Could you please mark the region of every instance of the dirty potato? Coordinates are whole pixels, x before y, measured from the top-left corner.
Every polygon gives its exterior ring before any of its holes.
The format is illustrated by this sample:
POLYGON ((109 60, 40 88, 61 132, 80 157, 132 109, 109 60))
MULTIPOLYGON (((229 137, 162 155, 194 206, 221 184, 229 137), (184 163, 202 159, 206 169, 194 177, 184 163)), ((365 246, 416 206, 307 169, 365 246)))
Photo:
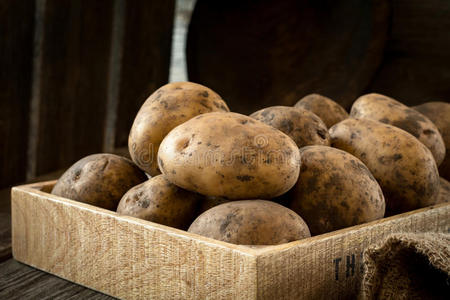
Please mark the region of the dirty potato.
POLYGON ((310 145, 330 145, 328 130, 326 126, 318 116, 311 112, 305 109, 285 106, 274 106, 262 109, 250 115, 253 118, 278 129, 293 139, 299 148, 310 145))
POLYGON ((164 137, 174 128, 197 115, 209 112, 220 111, 227 112, 229 110, 226 104, 219 95, 210 89, 202 85, 190 82, 174 82, 163 86, 153 93, 145 102, 139 111, 134 121, 129 137, 128 145, 132 160, 143 170, 152 176, 160 174, 157 164, 157 154, 159 146, 164 137))
POLYGON ((374 93, 360 96, 353 104, 350 115, 356 118, 365 118, 374 120, 400 128, 408 132, 414 136, 430 149, 437 164, 439 167, 445 156, 445 146, 441 135, 438 129, 427 117, 415 110, 389 97, 379 94, 374 93))
POLYGON ((396 127, 368 119, 357 119, 349 118, 335 125, 329 130, 332 146, 348 152, 360 159, 370 170, 382 188, 386 202, 386 214, 390 215, 428 206, 434 204, 439 192, 439 176, 436 164, 430 151, 412 135, 396 127))
POLYGON ((68 169, 59 179, 55 186, 53 187, 52 194, 74 200, 90 204, 110 210, 115 210, 120 200, 125 193, 134 186, 135 186, 145 181, 149 178, 132 162, 126 158, 111 154, 94 154, 81 159, 68 169))
POLYGON ((298 101, 295 105, 295 107, 303 108, 312 112, 321 118, 327 127, 328 128, 341 121, 345 119, 349 116, 345 109, 337 103, 329 98, 318 94, 309 94, 298 101))
POLYGON ((188 231, 194 233, 211 238, 229 243, 245 245, 276 245, 302 239, 311 236, 308 227, 301 217, 291 210, 274 202, 261 200, 244 200, 240 201, 233 201, 213 207, 202 214, 193 222, 188 231))
POLYGON ((444 179, 450 180, 450 103, 440 102, 428 102, 412 108, 421 113, 427 117, 435 124, 439 131, 444 141, 446 152, 445 158, 439 167, 440 176, 446 178, 444 179))
POLYGON ((158 175, 141 184, 134 187, 127 192, 122 198, 117 208, 117 213, 130 216, 181 229, 187 229, 197 215, 197 208, 203 197, 201 195, 187 191, 174 185, 167 180, 164 175, 158 175))
POLYGON ((291 200, 289 207, 302 216, 308 225, 312 235, 320 234, 382 218, 385 212, 385 200, 380 186, 367 167, 356 157, 344 151, 324 146, 309 146, 300 149, 301 159, 301 166, 300 175, 297 183, 288 193, 291 200))
POLYGON ((297 181, 300 167, 299 162, 299 150, 294 141, 282 132, 274 128, 247 116, 235 113, 216 113, 200 115, 178 126, 168 134, 161 144, 158 155, 160 169, 171 182, 183 188, 208 196, 224 197, 231 200, 248 199, 269 199, 287 192, 297 181))

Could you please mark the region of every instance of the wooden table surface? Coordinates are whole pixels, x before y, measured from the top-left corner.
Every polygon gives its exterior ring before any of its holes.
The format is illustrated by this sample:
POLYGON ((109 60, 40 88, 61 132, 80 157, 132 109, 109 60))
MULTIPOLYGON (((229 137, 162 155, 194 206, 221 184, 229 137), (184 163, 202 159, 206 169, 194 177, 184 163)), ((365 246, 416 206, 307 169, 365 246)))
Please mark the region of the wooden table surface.
MULTIPOLYGON (((13 259, 11 253, 11 228, 10 205, 10 188, 0 191, 0 299, 115 299, 106 295, 86 288, 20 263, 13 259)), ((55 179, 62 173, 56 172, 51 174, 37 178, 35 181, 41 181, 55 179)))

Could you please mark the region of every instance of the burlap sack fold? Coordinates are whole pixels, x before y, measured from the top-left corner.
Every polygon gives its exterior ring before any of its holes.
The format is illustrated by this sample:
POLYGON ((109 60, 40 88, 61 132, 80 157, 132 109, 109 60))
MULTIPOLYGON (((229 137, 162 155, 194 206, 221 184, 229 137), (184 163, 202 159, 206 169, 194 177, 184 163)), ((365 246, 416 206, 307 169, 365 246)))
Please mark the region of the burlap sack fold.
POLYGON ((380 243, 370 247, 364 252, 364 258, 365 270, 362 281, 360 298, 365 299, 450 299, 450 234, 427 233, 421 234, 414 234, 407 233, 392 235, 380 243))

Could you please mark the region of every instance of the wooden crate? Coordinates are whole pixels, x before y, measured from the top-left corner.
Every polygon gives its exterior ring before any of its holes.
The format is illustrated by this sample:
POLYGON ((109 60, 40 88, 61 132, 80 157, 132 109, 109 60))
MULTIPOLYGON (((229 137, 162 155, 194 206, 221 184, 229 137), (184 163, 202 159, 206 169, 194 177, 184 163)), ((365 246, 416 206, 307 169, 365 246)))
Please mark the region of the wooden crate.
POLYGON ((14 187, 12 191, 12 242, 14 259, 82 285, 115 297, 130 299, 292 299, 345 298, 354 296, 358 289, 363 268, 361 261, 362 251, 369 245, 394 232, 448 232, 450 228, 450 205, 446 204, 425 208, 373 222, 298 241, 276 246, 260 247, 248 247, 229 244, 165 226, 130 217, 120 216, 114 212, 48 194, 55 181, 14 187))

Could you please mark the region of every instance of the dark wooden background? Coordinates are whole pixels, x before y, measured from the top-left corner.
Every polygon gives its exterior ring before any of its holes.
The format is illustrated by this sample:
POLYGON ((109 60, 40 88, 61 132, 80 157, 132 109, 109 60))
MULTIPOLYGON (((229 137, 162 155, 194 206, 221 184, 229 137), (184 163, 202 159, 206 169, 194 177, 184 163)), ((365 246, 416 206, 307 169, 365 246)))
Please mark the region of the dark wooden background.
POLYGON ((0 188, 12 185, 43 174, 66 167, 83 156, 93 153, 106 151, 111 152, 117 147, 126 146, 128 134, 132 121, 142 103, 149 94, 168 81, 174 8, 175 1, 119 0, 97 0, 39 0, 35 1, 13 0, 1 0, 0 5, 0 188))
MULTIPOLYGON (((410 105, 432 100, 449 101, 450 94, 450 0, 392 0, 300 1, 242 0, 219 1, 197 0, 189 28, 186 55, 190 80, 205 84, 221 94, 233 110, 247 114, 264 106, 279 104, 290 105, 308 93, 319 92, 336 100, 348 108, 355 97, 367 92, 381 92, 410 105)), ((98 152, 112 152, 127 145, 128 133, 136 112, 149 94, 168 81, 175 5, 175 1, 119 0, 33 0, 1 0, 0 5, 0 188, 4 188, 68 166, 85 155, 98 152)))
POLYGON ((427 101, 450 101, 450 0, 356 0, 334 1, 326 0, 306 1, 238 0, 220 1, 198 0, 192 16, 187 44, 187 60, 190 79, 204 84, 215 90, 228 102, 230 109, 248 113, 272 105, 292 105, 308 93, 320 93, 332 98, 348 109, 356 98, 362 94, 370 92, 383 93, 412 106, 427 101))

